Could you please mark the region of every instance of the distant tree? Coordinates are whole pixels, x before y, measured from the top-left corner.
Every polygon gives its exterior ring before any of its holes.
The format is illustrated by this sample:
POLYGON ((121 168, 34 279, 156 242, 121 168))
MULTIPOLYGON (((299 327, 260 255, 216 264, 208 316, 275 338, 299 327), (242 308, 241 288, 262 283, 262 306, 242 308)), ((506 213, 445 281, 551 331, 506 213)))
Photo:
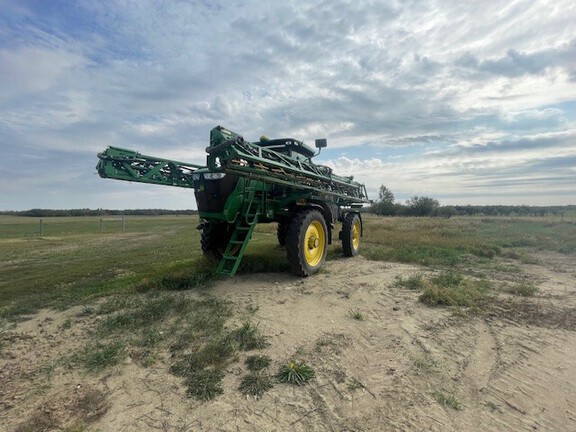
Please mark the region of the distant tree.
POLYGON ((454 207, 450 206, 442 206, 435 209, 434 216, 449 218, 458 214, 457 210, 454 207))
POLYGON ((395 203, 394 205, 393 214, 397 216, 408 216, 408 209, 404 204, 400 203, 395 203))
POLYGON ((372 210, 375 214, 380 215, 394 215, 397 213, 395 211, 396 209, 394 201, 395 200, 394 195, 391 190, 386 187, 385 185, 381 185, 379 191, 379 197, 373 205, 372 210))
POLYGON ((379 191, 379 202, 384 202, 393 203, 395 199, 393 192, 388 188, 384 185, 381 185, 379 191))
POLYGON ((408 214, 412 216, 433 216, 436 210, 439 206, 439 201, 433 198, 425 197, 414 196, 405 202, 408 208, 408 214))

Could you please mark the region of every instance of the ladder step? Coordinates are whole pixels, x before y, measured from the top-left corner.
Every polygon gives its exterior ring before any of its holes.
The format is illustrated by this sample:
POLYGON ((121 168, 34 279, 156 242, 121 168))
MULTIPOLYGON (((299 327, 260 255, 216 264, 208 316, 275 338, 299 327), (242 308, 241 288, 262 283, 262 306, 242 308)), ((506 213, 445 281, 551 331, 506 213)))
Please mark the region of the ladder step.
MULTIPOLYGON (((236 273, 241 263, 243 256, 251 237, 262 208, 262 204, 258 202, 253 205, 251 201, 249 205, 245 205, 242 213, 242 217, 235 223, 234 231, 231 238, 228 243, 226 250, 217 268, 216 273, 221 275, 232 276, 236 273), (252 218, 252 223, 247 220, 252 218)), ((248 198, 252 201, 254 194, 250 193, 248 198)))

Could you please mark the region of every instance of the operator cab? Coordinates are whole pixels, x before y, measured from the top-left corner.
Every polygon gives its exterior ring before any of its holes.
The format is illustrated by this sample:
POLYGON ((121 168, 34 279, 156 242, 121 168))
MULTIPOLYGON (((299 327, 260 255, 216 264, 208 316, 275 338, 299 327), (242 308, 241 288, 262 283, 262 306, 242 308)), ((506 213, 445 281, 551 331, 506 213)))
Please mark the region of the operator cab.
MULTIPOLYGON (((312 148, 300 141, 292 138, 268 139, 266 137, 262 137, 256 144, 263 147, 273 150, 279 153, 284 154, 292 158, 302 160, 308 160, 315 156, 315 152, 312 148)), ((316 147, 320 149, 326 147, 326 139, 316 139, 316 147)))

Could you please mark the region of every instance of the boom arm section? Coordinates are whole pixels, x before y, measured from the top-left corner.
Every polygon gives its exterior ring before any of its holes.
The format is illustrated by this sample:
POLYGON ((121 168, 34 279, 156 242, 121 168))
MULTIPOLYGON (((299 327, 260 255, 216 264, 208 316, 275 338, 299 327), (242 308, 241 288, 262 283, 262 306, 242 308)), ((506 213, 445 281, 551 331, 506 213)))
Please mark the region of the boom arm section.
POLYGON ((346 206, 370 202, 364 185, 354 181, 351 177, 336 176, 329 167, 315 164, 309 161, 295 159, 254 143, 247 142, 240 136, 236 136, 221 143, 207 148, 209 169, 247 177, 257 179, 267 183, 272 183, 292 187, 296 189, 306 189, 333 196, 339 205, 346 206))
POLYGON ((193 182, 192 175, 194 171, 202 166, 193 164, 163 159, 155 157, 143 155, 134 151, 113 147, 108 147, 104 152, 98 154, 99 161, 96 168, 101 178, 111 178, 121 180, 156 184, 170 186, 193 188, 193 182))

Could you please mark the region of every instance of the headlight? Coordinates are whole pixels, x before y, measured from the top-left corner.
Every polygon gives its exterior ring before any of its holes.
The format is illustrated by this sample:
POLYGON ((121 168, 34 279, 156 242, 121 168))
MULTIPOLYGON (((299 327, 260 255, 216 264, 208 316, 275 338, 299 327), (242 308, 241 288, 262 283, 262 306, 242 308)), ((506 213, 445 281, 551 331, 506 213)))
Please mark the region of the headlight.
POLYGON ((195 181, 197 181, 201 179, 202 178, 202 174, 198 173, 194 173, 192 176, 192 179, 195 181))
POLYGON ((215 180, 222 179, 225 175, 225 173, 204 173, 204 178, 208 180, 215 180))

